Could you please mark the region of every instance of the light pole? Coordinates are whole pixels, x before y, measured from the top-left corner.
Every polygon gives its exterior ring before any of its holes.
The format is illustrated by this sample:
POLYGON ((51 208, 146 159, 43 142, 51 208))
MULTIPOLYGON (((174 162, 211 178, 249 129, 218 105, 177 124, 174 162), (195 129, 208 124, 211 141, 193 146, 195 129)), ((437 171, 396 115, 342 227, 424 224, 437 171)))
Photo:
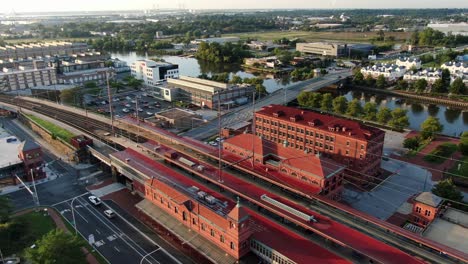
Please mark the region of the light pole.
POLYGON ((35 196, 34 194, 33 197, 35 197, 35 201, 38 208, 40 205, 39 199, 37 191, 35 182, 33 169, 30 169, 30 171, 32 179, 34 191, 35 196))
POLYGON ((71 204, 72 217, 75 230, 75 237, 77 234, 77 226, 75 218, 74 209, 73 202, 74 204, 74 201, 79 197, 76 197, 72 199, 71 204))

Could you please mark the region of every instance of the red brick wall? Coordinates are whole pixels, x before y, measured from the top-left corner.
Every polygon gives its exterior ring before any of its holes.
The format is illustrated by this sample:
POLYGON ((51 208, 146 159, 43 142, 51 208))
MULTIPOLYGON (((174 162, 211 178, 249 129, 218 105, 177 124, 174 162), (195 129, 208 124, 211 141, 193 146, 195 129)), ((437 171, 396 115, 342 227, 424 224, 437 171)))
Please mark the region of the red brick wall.
POLYGON ((411 219, 414 224, 425 227, 431 223, 434 220, 437 215, 438 209, 428 205, 415 201, 413 205, 412 215, 411 219))

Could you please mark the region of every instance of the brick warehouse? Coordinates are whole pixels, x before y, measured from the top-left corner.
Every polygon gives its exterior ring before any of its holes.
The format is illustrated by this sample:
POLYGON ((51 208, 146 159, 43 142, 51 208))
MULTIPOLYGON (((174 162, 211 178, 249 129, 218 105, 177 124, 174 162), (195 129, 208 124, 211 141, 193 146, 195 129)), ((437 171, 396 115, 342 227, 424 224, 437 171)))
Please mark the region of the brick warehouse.
POLYGON ((367 126, 357 122, 331 116, 279 105, 271 105, 261 109, 255 113, 255 134, 265 139, 298 151, 298 156, 300 152, 321 154, 323 156, 328 157, 348 167, 345 174, 349 176, 349 180, 363 184, 368 181, 370 181, 376 176, 380 175, 380 168, 385 132, 379 129, 367 126))

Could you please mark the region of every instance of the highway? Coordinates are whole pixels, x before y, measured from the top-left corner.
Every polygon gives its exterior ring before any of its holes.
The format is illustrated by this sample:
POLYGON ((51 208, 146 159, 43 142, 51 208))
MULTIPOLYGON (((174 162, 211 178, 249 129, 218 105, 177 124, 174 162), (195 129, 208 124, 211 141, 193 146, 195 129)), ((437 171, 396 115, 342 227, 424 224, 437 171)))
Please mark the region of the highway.
POLYGON ((146 238, 129 224, 132 219, 125 219, 118 215, 110 219, 103 214, 103 210, 110 209, 104 203, 98 206, 93 206, 87 199, 89 192, 71 199, 67 200, 54 205, 54 206, 73 227, 74 223, 72 211, 72 202, 73 204, 77 231, 87 240, 91 234, 94 238, 94 248, 102 254, 110 263, 123 264, 129 263, 164 264, 179 264, 180 262, 167 253, 164 249, 153 243, 146 238))
MULTIPOLYGON (((255 111, 256 111, 268 105, 275 104, 281 104, 295 100, 301 91, 316 91, 324 87, 328 86, 344 79, 353 74, 350 70, 345 70, 343 71, 339 71, 328 74, 324 77, 313 78, 299 83, 294 84, 285 88, 274 92, 263 98, 261 98, 255 102, 255 111)), ((245 105, 236 110, 222 116, 221 125, 223 127, 252 119, 252 105, 245 105)), ((183 136, 190 137, 199 140, 203 140, 212 136, 218 133, 218 120, 214 119, 203 125, 181 134, 183 136)))

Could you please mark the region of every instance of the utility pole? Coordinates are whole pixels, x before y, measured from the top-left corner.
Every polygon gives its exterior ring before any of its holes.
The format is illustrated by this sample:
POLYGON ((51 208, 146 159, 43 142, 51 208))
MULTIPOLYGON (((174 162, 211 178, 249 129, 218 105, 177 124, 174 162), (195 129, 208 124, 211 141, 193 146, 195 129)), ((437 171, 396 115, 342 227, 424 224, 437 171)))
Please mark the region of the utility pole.
POLYGON ((109 82, 109 73, 110 72, 106 71, 106 75, 107 91, 109 104, 109 108, 111 121, 111 132, 112 136, 115 136, 114 125, 113 109, 112 104, 112 99, 110 87, 109 82))
POLYGON ((218 126, 219 132, 218 130, 218 135, 220 139, 218 147, 218 182, 222 183, 223 182, 222 175, 222 151, 221 144, 222 144, 221 140, 222 136, 221 125, 221 110, 220 95, 220 91, 218 91, 218 126))
POLYGON ((33 184, 33 185, 36 203, 38 208, 40 205, 40 204, 37 191, 34 177, 34 172, 33 169, 30 170, 33 184))
MULTIPOLYGON (((33 177, 34 193, 29 186, 25 184, 21 178, 16 174, 13 175, 20 181, 20 182, 30 194, 31 194, 36 205, 37 206, 39 206, 39 200, 37 194, 36 186, 35 185, 34 179, 33 177)), ((31 171, 32 173, 32 168, 31 171)))

